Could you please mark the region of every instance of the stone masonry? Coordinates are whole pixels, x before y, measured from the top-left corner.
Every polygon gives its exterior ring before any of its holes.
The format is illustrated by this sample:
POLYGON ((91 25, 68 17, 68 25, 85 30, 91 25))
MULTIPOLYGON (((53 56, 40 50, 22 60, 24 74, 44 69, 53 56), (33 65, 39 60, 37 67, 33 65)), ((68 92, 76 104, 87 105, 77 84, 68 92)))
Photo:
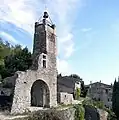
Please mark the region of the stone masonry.
POLYGON ((42 22, 36 22, 35 25, 34 41, 33 50, 33 64, 30 70, 28 70, 25 72, 16 72, 17 76, 15 84, 14 94, 12 107, 11 109, 11 113, 13 114, 26 112, 30 106, 31 107, 32 107, 32 103, 35 107, 43 106, 42 107, 50 105, 48 107, 57 106, 57 75, 56 56, 56 36, 55 27, 52 23, 48 22, 47 23, 48 13, 46 12, 44 12, 44 16, 43 17, 42 22), (42 84, 39 84, 41 87, 38 87, 38 81, 44 85, 42 86, 40 85, 42 84), (45 86, 47 86, 47 89, 44 87, 45 86), (41 95, 39 99, 39 94, 41 95))
POLYGON ((98 82, 92 83, 88 86, 90 86, 88 93, 88 96, 95 100, 102 101, 104 103, 105 107, 111 108, 112 106, 112 85, 108 85, 103 83, 100 82, 102 81, 98 82))

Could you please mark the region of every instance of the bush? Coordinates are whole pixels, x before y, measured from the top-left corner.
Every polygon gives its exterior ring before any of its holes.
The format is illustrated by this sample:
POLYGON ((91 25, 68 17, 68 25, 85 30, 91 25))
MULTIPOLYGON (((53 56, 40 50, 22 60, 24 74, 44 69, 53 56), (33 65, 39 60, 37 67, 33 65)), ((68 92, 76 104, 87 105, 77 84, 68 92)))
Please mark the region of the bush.
POLYGON ((106 108, 105 111, 109 112, 108 113, 108 115, 107 120, 117 120, 115 113, 110 110, 106 108))
POLYGON ((99 108, 100 109, 104 109, 105 107, 103 102, 101 101, 95 101, 91 99, 85 99, 82 103, 83 105, 87 105, 99 108))
POLYGON ((79 100, 81 91, 80 88, 76 88, 75 95, 75 99, 78 100, 79 100))
POLYGON ((79 104, 77 105, 74 106, 74 107, 76 111, 75 112, 75 120, 84 120, 85 114, 85 110, 83 106, 79 104))

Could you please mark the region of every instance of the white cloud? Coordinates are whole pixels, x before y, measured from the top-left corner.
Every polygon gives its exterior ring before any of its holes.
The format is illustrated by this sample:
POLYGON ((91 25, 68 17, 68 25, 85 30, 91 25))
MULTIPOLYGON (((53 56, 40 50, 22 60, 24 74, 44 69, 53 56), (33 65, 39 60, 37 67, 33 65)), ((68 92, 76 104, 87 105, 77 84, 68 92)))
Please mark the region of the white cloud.
POLYGON ((83 32, 88 32, 92 30, 92 28, 84 28, 80 30, 83 32))
MULTIPOLYGON (((48 11, 51 16, 51 17, 55 22, 57 26, 57 32, 59 48, 58 49, 58 53, 63 54, 64 58, 66 58, 70 57, 73 53, 75 49, 75 46, 73 38, 72 28, 73 18, 75 18, 75 12, 80 5, 82 0, 34 0, 36 1, 28 0, 0 0, 0 20, 5 21, 7 21, 27 31, 33 36, 34 26, 35 21, 38 20, 45 7, 45 3, 47 6, 48 11), (65 55, 64 53, 65 51, 65 55), (72 16, 74 17, 71 17, 72 16)), ((65 63, 66 70, 67 68, 66 62, 62 61, 64 60, 60 60, 61 64, 63 64, 65 63)), ((12 40, 14 40, 13 38, 12 40)), ((64 71, 64 68, 63 69, 64 71)))
POLYGON ((74 50, 75 52, 74 45, 75 47, 73 39, 73 34, 69 33, 67 33, 67 36, 62 37, 64 38, 58 38, 60 39, 60 43, 62 46, 62 50, 64 54, 65 52, 64 58, 68 58, 73 54, 74 50))
POLYGON ((72 73, 71 70, 71 68, 69 64, 66 60, 57 59, 57 63, 58 73, 61 73, 63 75, 68 75, 72 73))
POLYGON ((21 43, 14 38, 14 37, 7 33, 2 31, 0 31, 0 38, 3 38, 8 41, 15 44, 19 44, 23 47, 21 48, 27 47, 21 43))
POLYGON ((9 41, 13 43, 18 44, 19 42, 17 40, 7 33, 2 31, 1 33, 0 31, 0 37, 4 37, 9 41))
POLYGON ((71 33, 67 33, 67 36, 62 37, 64 38, 60 38, 61 40, 60 39, 61 43, 62 43, 70 41, 73 39, 73 35, 71 33))
POLYGON ((67 58, 71 56, 75 50, 74 48, 74 44, 70 44, 70 46, 65 48, 66 54, 65 53, 65 58, 67 58))

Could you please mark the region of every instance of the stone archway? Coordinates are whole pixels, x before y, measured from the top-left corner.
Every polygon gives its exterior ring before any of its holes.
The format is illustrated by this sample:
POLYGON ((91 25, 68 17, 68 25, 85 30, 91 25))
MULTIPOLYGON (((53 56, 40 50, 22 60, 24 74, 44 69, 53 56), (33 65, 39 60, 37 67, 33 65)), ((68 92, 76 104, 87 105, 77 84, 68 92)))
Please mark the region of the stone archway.
POLYGON ((50 99, 50 92, 47 84, 42 80, 38 80, 34 82, 31 89, 31 106, 40 107, 49 107, 50 99))

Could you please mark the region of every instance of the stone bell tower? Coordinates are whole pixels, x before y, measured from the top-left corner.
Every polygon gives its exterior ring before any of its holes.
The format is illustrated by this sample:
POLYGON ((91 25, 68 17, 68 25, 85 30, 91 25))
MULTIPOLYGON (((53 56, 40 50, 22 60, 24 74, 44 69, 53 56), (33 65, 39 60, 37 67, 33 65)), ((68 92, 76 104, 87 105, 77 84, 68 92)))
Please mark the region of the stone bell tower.
POLYGON ((48 13, 46 12, 44 12, 44 14, 41 20, 35 23, 34 41, 33 50, 33 63, 31 69, 28 70, 23 72, 16 72, 17 76, 15 79, 15 84, 13 102, 11 112, 13 114, 19 113, 23 113, 24 112, 32 107, 41 107, 45 108, 46 107, 48 108, 53 106, 57 106, 57 75, 56 56, 56 37, 55 26, 51 21, 48 21, 49 17, 48 13))
POLYGON ((50 21, 52 20, 48 21, 49 17, 48 13, 46 12, 45 11, 42 19, 42 20, 35 23, 35 27, 34 40, 33 52, 34 58, 33 65, 33 69, 37 70, 41 68, 54 69, 56 69, 56 36, 55 25, 50 21))

